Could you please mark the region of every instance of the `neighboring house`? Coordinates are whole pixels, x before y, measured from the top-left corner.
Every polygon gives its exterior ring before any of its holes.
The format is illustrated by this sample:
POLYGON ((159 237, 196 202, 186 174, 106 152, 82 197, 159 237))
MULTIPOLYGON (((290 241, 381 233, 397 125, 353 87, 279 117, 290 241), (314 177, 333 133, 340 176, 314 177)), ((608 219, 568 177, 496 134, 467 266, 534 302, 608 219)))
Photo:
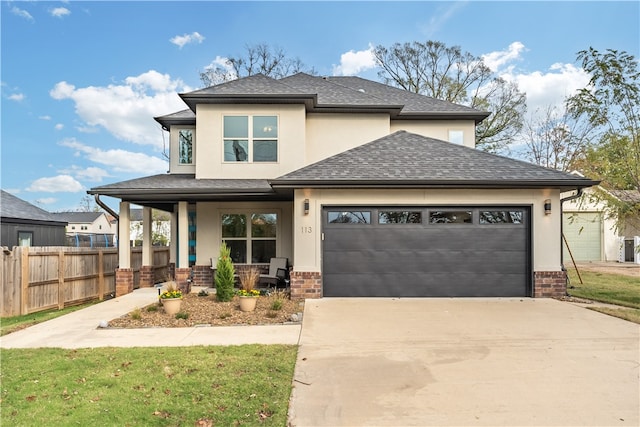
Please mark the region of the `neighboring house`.
POLYGON ((0 207, 1 239, 0 245, 10 248, 16 246, 65 246, 65 229, 67 222, 46 211, 23 200, 1 189, 0 207))
MULTIPOLYGON (((152 210, 152 244, 162 246, 167 246, 171 238, 171 216, 169 213, 158 210, 152 210)), ((143 208, 132 208, 130 211, 130 226, 131 234, 130 238, 132 242, 133 246, 140 246, 143 239, 143 208)), ((195 255, 193 261, 195 264, 195 255)))
POLYGON ((103 212, 86 212, 71 211, 54 213, 59 219, 68 222, 66 229, 67 240, 68 246, 97 247, 114 247, 116 242, 115 237, 116 228, 114 228, 110 222, 109 217, 103 212))
MULTIPOLYGON (((640 218, 640 214, 625 221, 620 222, 605 200, 594 196, 594 191, 607 191, 599 187, 584 190, 584 194, 580 198, 565 202, 563 206, 563 233, 566 240, 563 245, 565 265, 573 261, 612 261, 635 262, 637 258, 633 255, 639 251, 638 243, 634 242, 634 236, 640 236, 638 225, 640 218)), ((606 192, 610 195, 624 201, 637 202, 639 192, 618 190, 606 192)))
MULTIPOLYGON (((180 95, 189 109, 155 118, 170 134, 170 172, 92 188, 88 193, 120 198, 120 234, 129 232, 130 204, 143 205, 148 225, 151 221, 151 207, 172 213, 171 251, 177 281, 185 281, 193 269, 195 283, 211 284, 211 260, 216 260, 221 242, 229 244, 236 265, 267 265, 271 257, 287 257, 291 266, 291 292, 293 297, 362 296, 425 297, 494 296, 554 296, 566 294, 566 278, 561 261, 561 220, 560 193, 599 184, 592 180, 475 150, 475 126, 490 114, 356 77, 315 77, 302 73, 277 80, 259 74, 180 95), (195 263, 189 263, 189 241, 195 246, 195 263)), ((118 293, 130 292, 134 280, 127 251, 121 251, 117 275, 118 293)), ((147 254, 142 268, 151 264, 147 254)))

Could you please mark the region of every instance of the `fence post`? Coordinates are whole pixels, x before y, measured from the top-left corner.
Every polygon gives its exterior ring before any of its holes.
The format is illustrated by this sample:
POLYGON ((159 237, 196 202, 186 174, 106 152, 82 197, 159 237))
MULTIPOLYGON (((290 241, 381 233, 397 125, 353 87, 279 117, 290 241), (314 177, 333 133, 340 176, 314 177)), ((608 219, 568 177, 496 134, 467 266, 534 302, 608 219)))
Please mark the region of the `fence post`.
POLYGON ((20 314, 24 315, 28 314, 27 307, 28 309, 28 297, 29 275, 29 247, 21 247, 21 299, 20 314))
POLYGON ((58 254, 58 309, 63 309, 65 305, 65 255, 63 251, 59 251, 58 254))
POLYGON ((105 285, 104 280, 104 262, 103 251, 101 248, 98 252, 98 285, 99 301, 102 301, 104 298, 104 289, 105 285))

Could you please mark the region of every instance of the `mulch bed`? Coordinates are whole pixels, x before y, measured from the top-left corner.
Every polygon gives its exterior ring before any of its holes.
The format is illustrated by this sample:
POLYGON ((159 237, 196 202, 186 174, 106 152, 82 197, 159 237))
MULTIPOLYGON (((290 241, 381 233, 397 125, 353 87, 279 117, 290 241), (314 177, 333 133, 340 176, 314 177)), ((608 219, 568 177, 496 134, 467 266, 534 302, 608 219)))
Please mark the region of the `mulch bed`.
POLYGON ((109 327, 116 328, 186 327, 201 326, 261 325, 270 324, 282 324, 295 323, 291 315, 297 315, 300 322, 304 308, 304 300, 292 300, 284 293, 259 297, 255 311, 249 312, 240 312, 238 296, 229 302, 218 302, 215 295, 199 296, 195 293, 191 293, 183 297, 179 315, 172 316, 165 313, 161 305, 155 303, 145 307, 141 307, 123 316, 109 321, 109 327), (278 305, 277 301, 281 301, 281 308, 277 310, 274 304, 278 305), (186 314, 186 319, 180 318, 182 313, 186 314))

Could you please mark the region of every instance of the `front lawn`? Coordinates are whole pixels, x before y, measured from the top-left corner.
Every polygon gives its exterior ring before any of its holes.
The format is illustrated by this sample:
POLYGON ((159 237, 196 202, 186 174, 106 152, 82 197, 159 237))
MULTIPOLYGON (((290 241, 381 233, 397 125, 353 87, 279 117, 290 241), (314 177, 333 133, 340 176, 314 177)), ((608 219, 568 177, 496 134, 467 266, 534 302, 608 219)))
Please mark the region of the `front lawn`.
POLYGON ((15 426, 54 425, 58 426, 87 425, 225 426, 246 425, 285 426, 297 350, 296 346, 274 345, 247 345, 223 347, 142 348, 50 349, 1 349, 2 418, 3 424, 15 426))
POLYGON ((582 298, 621 306, 621 308, 593 307, 591 309, 637 323, 640 323, 640 280, 634 277, 621 275, 580 270, 580 274, 584 283, 581 285, 575 269, 568 269, 570 284, 567 290, 570 296, 582 298))

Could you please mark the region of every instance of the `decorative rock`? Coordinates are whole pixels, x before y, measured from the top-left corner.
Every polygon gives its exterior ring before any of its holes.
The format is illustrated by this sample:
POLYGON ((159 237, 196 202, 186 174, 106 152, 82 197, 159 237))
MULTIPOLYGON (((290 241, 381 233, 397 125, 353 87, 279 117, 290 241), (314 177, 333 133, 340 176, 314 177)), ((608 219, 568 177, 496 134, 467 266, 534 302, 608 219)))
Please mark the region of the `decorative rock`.
POLYGON ((291 314, 290 318, 292 322, 298 322, 299 320, 298 314, 294 314, 296 313, 292 314, 291 314))
POLYGON ((99 323, 99 328, 108 328, 108 326, 109 326, 107 321, 105 320, 101 320, 99 323))

